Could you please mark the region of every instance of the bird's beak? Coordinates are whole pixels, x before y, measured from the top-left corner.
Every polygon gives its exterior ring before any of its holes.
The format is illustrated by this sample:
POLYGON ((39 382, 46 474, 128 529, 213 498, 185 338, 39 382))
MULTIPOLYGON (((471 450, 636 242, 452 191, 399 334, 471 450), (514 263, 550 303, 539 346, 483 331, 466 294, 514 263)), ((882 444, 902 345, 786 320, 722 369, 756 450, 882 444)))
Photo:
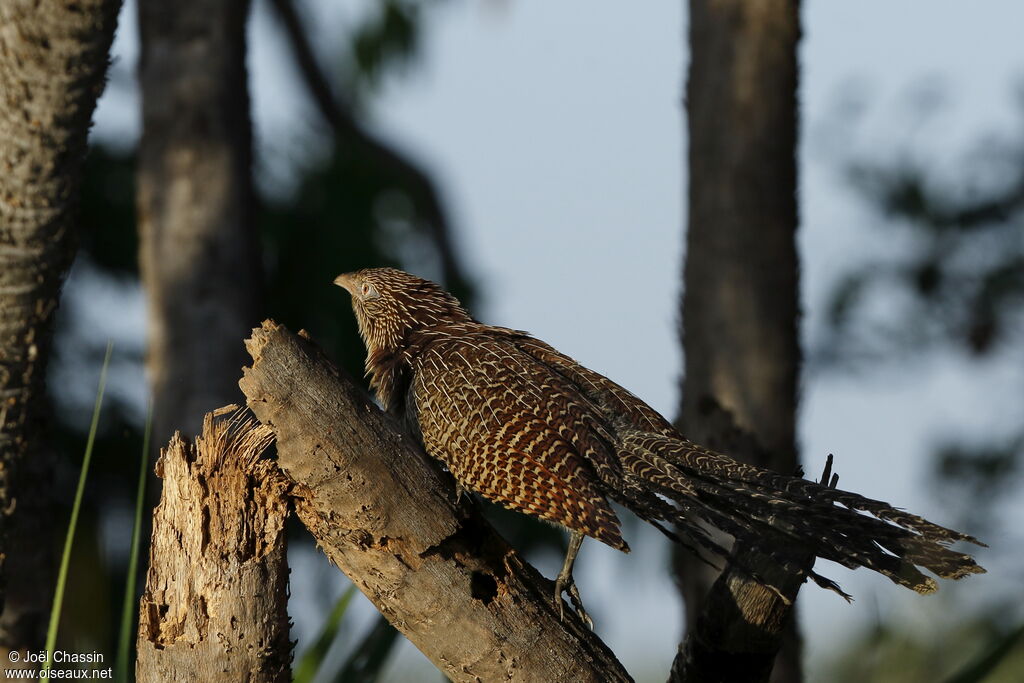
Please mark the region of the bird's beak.
POLYGON ((354 297, 356 290, 356 286, 352 273, 343 273, 335 278, 333 282, 336 285, 345 289, 354 297))

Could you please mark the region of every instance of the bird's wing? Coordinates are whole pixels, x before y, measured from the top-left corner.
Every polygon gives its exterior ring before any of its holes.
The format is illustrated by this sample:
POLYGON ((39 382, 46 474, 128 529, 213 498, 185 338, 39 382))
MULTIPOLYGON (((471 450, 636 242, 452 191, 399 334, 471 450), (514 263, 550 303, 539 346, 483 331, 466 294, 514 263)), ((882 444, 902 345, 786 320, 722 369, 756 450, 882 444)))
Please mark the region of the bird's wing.
POLYGON ((502 329, 516 347, 573 385, 613 424, 623 422, 633 429, 664 435, 677 435, 675 428, 660 414, 637 396, 608 378, 586 367, 542 341, 522 332, 502 329))
POLYGON ((482 335, 463 335, 434 342, 417 355, 413 375, 412 391, 419 430, 428 453, 443 461, 461 484, 503 505, 579 531, 619 549, 629 550, 621 537, 619 520, 602 492, 598 473, 580 450, 588 446, 580 443, 577 435, 590 433, 576 427, 584 411, 574 404, 574 397, 563 380, 504 339, 482 335))

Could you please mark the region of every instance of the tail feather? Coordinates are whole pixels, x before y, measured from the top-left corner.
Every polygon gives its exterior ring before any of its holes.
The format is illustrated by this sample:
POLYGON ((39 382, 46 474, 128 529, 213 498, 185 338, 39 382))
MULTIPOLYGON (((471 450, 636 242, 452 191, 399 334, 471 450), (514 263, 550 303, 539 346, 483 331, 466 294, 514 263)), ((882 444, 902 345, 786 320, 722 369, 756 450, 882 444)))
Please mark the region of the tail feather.
MULTIPOLYGON (((817 556, 834 561, 852 569, 861 566, 869 568, 885 576, 894 582, 921 593, 932 593, 938 588, 933 580, 924 575, 910 562, 904 562, 899 557, 885 553, 880 549, 855 537, 836 537, 829 535, 810 536, 801 534, 800 525, 793 524, 781 532, 788 538, 817 556)), ((752 512, 744 510, 734 516, 724 515, 716 509, 723 503, 728 503, 725 499, 716 500, 710 496, 706 499, 709 508, 715 510, 715 524, 720 525, 731 534, 761 547, 771 555, 772 541, 780 531, 777 519, 766 519, 752 512)), ((817 530, 807 529, 811 533, 817 530)))
MULTIPOLYGON (((665 502, 655 495, 636 495, 624 496, 620 494, 619 502, 625 504, 635 511, 641 518, 651 524, 669 538, 685 547, 702 561, 715 569, 722 569, 705 556, 705 551, 727 560, 730 556, 730 552, 710 537, 705 530, 688 519, 684 511, 665 502), (671 530, 662 525, 660 521, 671 521, 676 525, 675 530, 671 530)), ((833 591, 849 602, 853 597, 844 592, 837 583, 815 572, 781 557, 775 557, 776 560, 784 570, 797 574, 803 573, 820 587, 833 591)), ((736 528, 731 527, 732 521, 727 518, 717 516, 713 510, 701 508, 691 511, 713 526, 718 526, 724 530, 732 528, 734 533, 740 533, 736 528)), ((763 579, 755 572, 748 570, 753 578, 769 586, 770 582, 763 579)))
POLYGON ((658 454, 676 465, 699 472, 703 471, 715 473, 731 481, 739 481, 764 486, 773 491, 792 495, 800 498, 837 503, 853 510, 861 510, 904 528, 912 530, 937 542, 948 543, 964 541, 986 548, 984 543, 969 535, 937 525, 923 518, 895 507, 888 503, 867 498, 858 494, 825 486, 813 481, 787 476, 740 462, 687 441, 658 434, 632 432, 623 435, 623 442, 631 441, 658 454))
POLYGON ((683 514, 677 507, 639 486, 628 486, 620 489, 614 489, 613 499, 629 508, 643 520, 653 525, 666 536, 684 547, 708 565, 720 570, 704 553, 727 560, 729 552, 709 536, 705 529, 692 525, 677 525, 675 530, 668 529, 661 524, 662 521, 675 522, 683 514))
POLYGON ((956 579, 985 571, 968 555, 945 547, 958 540, 984 545, 971 536, 943 527, 879 501, 803 479, 789 477, 738 462, 680 439, 647 432, 620 432, 624 468, 656 492, 677 502, 682 507, 656 511, 662 519, 677 523, 682 529, 694 525, 686 518, 686 511, 730 534, 770 552, 780 535, 808 552, 852 568, 863 566, 885 575, 893 581, 923 594, 936 591, 936 582, 920 572, 918 565, 943 578, 956 579))

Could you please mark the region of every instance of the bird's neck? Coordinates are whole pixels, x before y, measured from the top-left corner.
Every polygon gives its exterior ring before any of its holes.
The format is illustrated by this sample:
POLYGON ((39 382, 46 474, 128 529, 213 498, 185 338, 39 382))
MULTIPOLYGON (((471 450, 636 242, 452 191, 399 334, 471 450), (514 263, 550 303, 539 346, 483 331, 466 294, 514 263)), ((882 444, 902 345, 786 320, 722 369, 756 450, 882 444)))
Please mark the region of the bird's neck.
POLYGON ((377 349, 369 353, 366 360, 366 370, 371 379, 370 383, 375 395, 385 410, 391 411, 396 408, 395 402, 401 399, 406 381, 408 362, 401 351, 377 349))
POLYGON ((446 321, 445 324, 410 329, 404 336, 400 345, 395 348, 376 348, 369 353, 366 360, 366 370, 371 379, 371 385, 377 398, 385 409, 393 412, 400 411, 413 370, 413 359, 422 355, 431 344, 440 340, 448 340, 455 336, 464 337, 482 329, 491 329, 473 321, 466 322, 460 321, 446 321))

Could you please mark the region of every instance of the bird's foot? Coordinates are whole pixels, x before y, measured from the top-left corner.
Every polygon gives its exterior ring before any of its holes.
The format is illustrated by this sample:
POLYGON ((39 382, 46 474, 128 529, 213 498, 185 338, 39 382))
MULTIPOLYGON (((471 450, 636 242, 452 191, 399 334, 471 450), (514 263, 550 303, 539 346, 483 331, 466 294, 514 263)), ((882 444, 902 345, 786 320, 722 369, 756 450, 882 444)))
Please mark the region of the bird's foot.
POLYGON ((562 592, 567 593, 576 612, 590 630, 595 627, 591 618, 584 608, 578 589, 571 574, 567 575, 559 574, 555 583, 555 604, 560 616, 560 620, 564 621, 564 609, 565 603, 562 598, 562 592))

